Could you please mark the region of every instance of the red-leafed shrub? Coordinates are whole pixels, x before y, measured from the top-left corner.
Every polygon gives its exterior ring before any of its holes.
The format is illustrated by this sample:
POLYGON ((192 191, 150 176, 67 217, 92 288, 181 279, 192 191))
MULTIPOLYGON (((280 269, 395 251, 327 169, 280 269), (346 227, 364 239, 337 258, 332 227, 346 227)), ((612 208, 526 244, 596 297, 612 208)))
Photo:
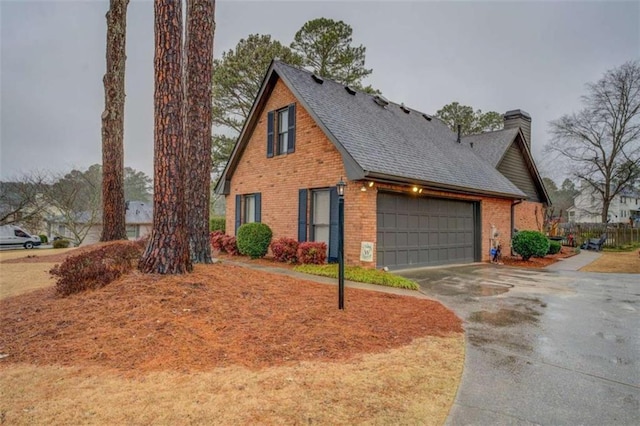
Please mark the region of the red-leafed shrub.
POLYGON ((297 253, 299 245, 298 241, 294 239, 283 237, 285 238, 280 238, 273 241, 270 246, 272 252, 275 260, 280 262, 293 263, 297 263, 297 253))
POLYGON ((231 255, 238 255, 239 253, 237 245, 236 238, 232 236, 227 235, 221 231, 215 231, 210 233, 210 240, 212 248, 217 251, 223 253, 227 253, 231 255))
POLYGON ((238 250, 236 237, 227 235, 225 235, 223 239, 223 251, 231 255, 239 255, 239 250, 238 250))
POLYGON ((57 265, 50 270, 51 274, 58 277, 56 284, 57 295, 66 296, 84 291, 103 287, 135 268, 142 254, 143 248, 143 242, 120 241, 97 247, 67 258, 62 264, 57 265))
POLYGON ((224 237, 226 237, 225 233, 222 231, 217 230, 219 231, 210 232, 210 242, 213 249, 219 251, 224 251, 224 237))
POLYGON ((305 264, 324 264, 326 261, 326 254, 327 248, 326 243, 322 242, 304 242, 299 244, 297 253, 297 257, 299 262, 305 264))

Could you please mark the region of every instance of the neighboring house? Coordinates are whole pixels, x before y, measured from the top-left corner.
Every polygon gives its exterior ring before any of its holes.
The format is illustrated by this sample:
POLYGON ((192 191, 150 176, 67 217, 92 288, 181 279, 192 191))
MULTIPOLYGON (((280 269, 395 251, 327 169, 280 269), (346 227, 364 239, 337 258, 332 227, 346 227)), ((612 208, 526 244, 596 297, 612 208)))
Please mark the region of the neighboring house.
MULTIPOLYGON (((134 240, 150 234, 153 226, 153 204, 148 202, 134 201, 127 202, 125 221, 128 240, 134 240)), ((89 229, 83 229, 82 233, 87 233, 80 245, 83 246, 99 242, 102 231, 101 214, 96 223, 89 223, 89 214, 81 214, 76 223, 80 228, 86 223, 89 229)), ((51 237, 61 237, 74 241, 75 237, 67 224, 58 217, 50 219, 49 224, 50 233, 51 237)))
POLYGON ((488 259, 494 230, 499 231, 504 253, 509 251, 512 229, 541 229, 544 209, 549 199, 530 153, 530 116, 519 110, 505 114, 505 130, 460 138, 438 119, 377 96, 366 94, 274 60, 215 191, 227 196, 226 229, 230 235, 243 223, 258 221, 270 225, 275 238, 290 237, 303 241, 323 241, 327 243, 330 262, 337 259, 337 182, 344 178, 348 185, 345 192, 345 257, 348 264, 394 268, 474 262, 488 259))
MULTIPOLYGON (((602 223, 602 198, 600 194, 590 186, 583 184, 578 193, 574 198, 574 205, 567 210, 569 222, 580 223, 602 223)), ((640 192, 629 190, 623 190, 620 194, 616 195, 610 204, 608 212, 608 223, 618 223, 629 224, 632 220, 636 222, 640 221, 640 192)))

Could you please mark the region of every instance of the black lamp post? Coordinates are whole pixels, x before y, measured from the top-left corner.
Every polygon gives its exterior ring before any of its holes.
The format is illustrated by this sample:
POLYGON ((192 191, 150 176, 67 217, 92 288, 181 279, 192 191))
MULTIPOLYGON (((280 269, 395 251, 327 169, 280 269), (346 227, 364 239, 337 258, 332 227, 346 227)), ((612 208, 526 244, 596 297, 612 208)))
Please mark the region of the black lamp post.
POLYGON ((336 187, 338 195, 338 269, 338 288, 339 292, 338 297, 338 306, 340 310, 344 310, 344 196, 346 184, 342 179, 337 183, 336 187))

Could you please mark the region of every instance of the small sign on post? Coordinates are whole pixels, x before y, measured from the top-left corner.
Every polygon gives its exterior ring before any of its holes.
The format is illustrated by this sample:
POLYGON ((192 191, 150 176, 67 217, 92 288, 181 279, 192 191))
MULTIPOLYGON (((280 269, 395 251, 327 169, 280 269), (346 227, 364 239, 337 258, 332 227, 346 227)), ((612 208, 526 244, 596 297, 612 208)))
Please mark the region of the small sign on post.
POLYGON ((373 262, 373 248, 374 244, 371 242, 361 242, 361 246, 360 261, 367 262, 373 262))

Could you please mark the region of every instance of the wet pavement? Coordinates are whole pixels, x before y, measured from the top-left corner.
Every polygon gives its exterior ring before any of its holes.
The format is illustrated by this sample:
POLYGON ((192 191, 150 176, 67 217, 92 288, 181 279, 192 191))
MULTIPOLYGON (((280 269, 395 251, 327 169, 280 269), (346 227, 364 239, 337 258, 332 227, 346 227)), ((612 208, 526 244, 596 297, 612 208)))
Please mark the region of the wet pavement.
POLYGON ((583 273, 567 270, 534 270, 482 264, 457 267, 403 271, 398 274, 418 281, 423 293, 442 302, 464 319, 467 338, 467 348, 463 378, 447 423, 451 425, 579 425, 640 425, 640 276, 631 274, 605 274, 583 273))

